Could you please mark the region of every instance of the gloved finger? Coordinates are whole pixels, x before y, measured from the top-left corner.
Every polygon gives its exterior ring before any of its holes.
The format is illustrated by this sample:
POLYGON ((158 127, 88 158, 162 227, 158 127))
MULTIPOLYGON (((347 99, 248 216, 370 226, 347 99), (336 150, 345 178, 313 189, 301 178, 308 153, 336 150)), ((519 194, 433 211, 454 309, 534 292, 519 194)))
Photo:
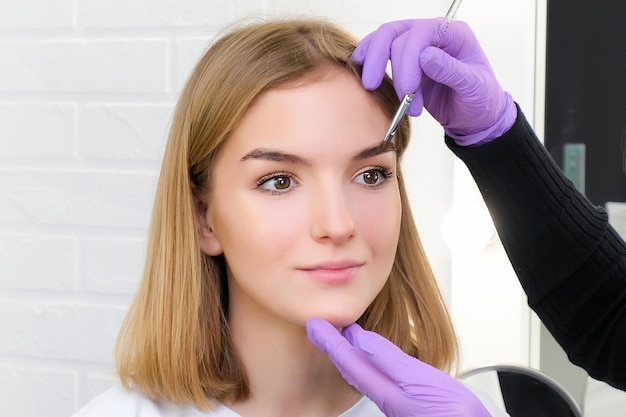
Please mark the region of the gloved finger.
POLYGON ((416 398, 422 396, 433 404, 438 403, 444 403, 455 398, 462 398, 470 393, 468 389, 446 373, 407 354, 394 344, 377 333, 363 330, 360 326, 353 324, 344 329, 342 333, 355 348, 367 353, 367 359, 407 394, 416 398))
POLYGON ((422 75, 422 71, 419 65, 419 58, 421 51, 426 45, 420 45, 419 42, 414 42, 410 35, 414 30, 406 32, 397 38, 391 46, 391 70, 394 87, 399 99, 403 99, 404 95, 414 93, 418 88, 422 75))
POLYGON ((472 54, 478 51, 482 51, 477 39, 470 26, 465 21, 454 21, 449 23, 443 32, 438 32, 438 38, 435 45, 449 54, 454 57, 461 60, 469 58, 472 54))
POLYGON ((422 69, 420 65, 420 56, 423 49, 434 44, 437 37, 436 31, 440 23, 440 19, 427 19, 414 22, 410 29, 397 38, 393 43, 391 49, 391 58, 392 75, 394 86, 400 99, 406 94, 413 93, 417 90, 422 80, 422 69))
POLYGON ((328 355, 337 358, 342 364, 353 360, 351 356, 356 350, 339 332, 334 326, 324 319, 316 318, 310 318, 306 323, 307 335, 310 341, 323 351, 328 355))
POLYGON ((367 52, 369 48, 369 45, 375 33, 370 33, 360 40, 352 54, 352 59, 355 63, 362 64, 367 56, 367 52))
POLYGON ((327 355, 340 372, 344 379, 362 393, 366 395, 374 401, 383 400, 394 387, 394 383, 369 362, 364 352, 358 350, 329 323, 323 319, 313 318, 306 321, 307 334, 310 341, 327 355))
POLYGON ((420 115, 424 108, 424 102, 421 85, 414 94, 412 101, 408 108, 406 113, 410 116, 416 117, 420 115))
POLYGON ((347 369, 362 367, 363 355, 342 336, 328 321, 317 318, 310 318, 306 323, 307 336, 311 342, 326 354, 337 367, 345 378, 352 374, 349 372, 343 372, 347 369))
POLYGON ((476 85, 481 81, 477 73, 468 65, 464 64, 441 49, 434 47, 428 47, 421 52, 420 59, 420 64, 424 73, 431 79, 436 82, 443 84, 461 93, 473 90, 476 85))
POLYGON ((435 369, 404 352, 397 346, 382 336, 374 332, 364 330, 359 326, 354 324, 345 328, 342 333, 352 346, 366 353, 370 362, 400 386, 415 385, 419 381, 428 381, 427 386, 431 382, 429 379, 435 369), (405 380, 408 375, 409 380, 405 380))
POLYGON ((407 110, 407 114, 415 117, 421 115, 424 109, 423 87, 424 75, 420 62, 421 53, 424 49, 433 45, 440 45, 442 38, 442 33, 438 30, 441 23, 441 19, 426 19, 414 22, 410 30, 406 32, 392 44, 391 61, 394 86, 401 100, 405 95, 412 92, 414 95, 413 100, 407 110))
POLYGON ((410 20, 385 23, 374 32, 366 36, 357 47, 353 55, 355 62, 362 63, 363 67, 362 72, 362 80, 363 86, 367 89, 372 90, 379 87, 386 72, 387 64, 391 56, 391 47, 396 38, 410 28, 410 20))
POLYGON ((412 43, 410 34, 412 30, 404 33, 395 40, 391 47, 391 59, 392 77, 395 91, 400 101, 407 94, 414 94, 412 101, 407 110, 407 114, 411 116, 419 116, 423 109, 423 100, 420 88, 420 81, 422 78, 422 71, 419 65, 419 58, 420 46, 412 43))

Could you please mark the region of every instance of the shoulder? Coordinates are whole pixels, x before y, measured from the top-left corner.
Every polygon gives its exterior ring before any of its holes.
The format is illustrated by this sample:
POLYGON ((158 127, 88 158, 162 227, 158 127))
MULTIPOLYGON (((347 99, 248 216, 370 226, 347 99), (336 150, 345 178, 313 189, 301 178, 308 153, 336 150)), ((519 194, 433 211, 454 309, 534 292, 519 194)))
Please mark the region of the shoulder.
POLYGON ((183 406, 164 401, 155 401, 136 391, 128 390, 117 384, 94 399, 77 412, 73 417, 109 417, 113 416, 120 417, 237 417, 232 411, 220 405, 211 411, 205 412, 192 407, 183 406))
POLYGON ((147 417, 162 416, 163 414, 159 412, 159 408, 157 404, 150 399, 137 392, 126 390, 121 385, 116 385, 95 398, 76 413, 73 417, 102 417, 115 415, 120 417, 143 416, 147 417))

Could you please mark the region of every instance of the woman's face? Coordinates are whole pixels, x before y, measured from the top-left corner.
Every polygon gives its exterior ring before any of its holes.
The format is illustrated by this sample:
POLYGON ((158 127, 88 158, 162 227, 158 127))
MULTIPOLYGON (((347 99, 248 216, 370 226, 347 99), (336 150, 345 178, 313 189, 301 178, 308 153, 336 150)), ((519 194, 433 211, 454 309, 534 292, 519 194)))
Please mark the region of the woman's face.
POLYGON ((392 266, 399 238, 401 206, 396 173, 396 153, 392 150, 382 151, 380 146, 390 121, 352 75, 338 68, 320 78, 284 88, 266 91, 251 107, 223 147, 212 172, 212 191, 207 198, 208 208, 201 211, 201 248, 210 255, 224 254, 228 268, 230 319, 277 320, 302 326, 309 317, 322 317, 339 327, 354 322, 365 310, 385 284, 392 266))

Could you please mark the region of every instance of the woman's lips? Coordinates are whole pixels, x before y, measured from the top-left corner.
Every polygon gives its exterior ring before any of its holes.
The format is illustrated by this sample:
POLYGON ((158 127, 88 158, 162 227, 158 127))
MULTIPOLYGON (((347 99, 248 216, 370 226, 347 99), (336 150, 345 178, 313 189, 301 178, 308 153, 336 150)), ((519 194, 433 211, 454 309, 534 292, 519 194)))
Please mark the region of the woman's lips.
POLYGON ((333 284, 340 284, 348 282, 356 275, 363 265, 363 263, 348 261, 344 261, 340 262, 332 262, 315 265, 310 267, 298 268, 298 269, 306 274, 310 278, 324 283, 333 284))

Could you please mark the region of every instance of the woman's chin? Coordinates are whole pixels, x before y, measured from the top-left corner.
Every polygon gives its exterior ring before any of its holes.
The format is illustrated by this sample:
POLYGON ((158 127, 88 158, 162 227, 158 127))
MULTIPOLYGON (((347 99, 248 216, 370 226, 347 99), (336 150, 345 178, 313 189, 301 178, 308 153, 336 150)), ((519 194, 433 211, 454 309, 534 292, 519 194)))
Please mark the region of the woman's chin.
POLYGON ((356 322, 362 314, 348 314, 345 312, 324 312, 314 316, 314 317, 323 319, 327 321, 335 327, 335 328, 340 329, 356 322))

